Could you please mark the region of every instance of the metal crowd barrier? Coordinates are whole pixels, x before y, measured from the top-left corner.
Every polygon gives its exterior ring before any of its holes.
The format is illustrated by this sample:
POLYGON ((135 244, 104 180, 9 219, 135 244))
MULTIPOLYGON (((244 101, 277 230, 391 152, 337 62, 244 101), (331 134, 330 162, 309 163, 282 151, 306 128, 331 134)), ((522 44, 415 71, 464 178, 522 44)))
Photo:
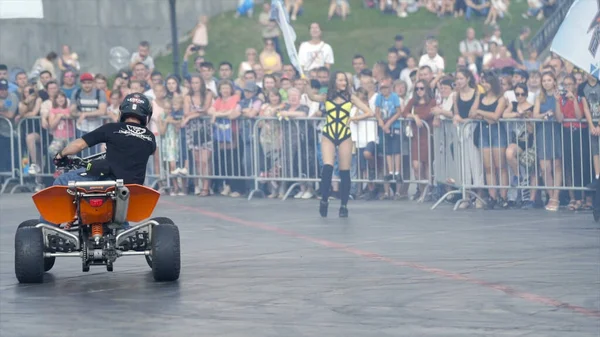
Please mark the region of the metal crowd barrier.
POLYGON ((586 187, 594 178, 592 142, 600 142, 598 138, 591 135, 586 122, 566 119, 561 123, 552 120, 532 119, 502 119, 493 124, 478 120, 467 120, 456 128, 459 138, 454 138, 455 133, 446 131, 452 121, 445 121, 442 128, 434 132, 440 139, 445 154, 443 162, 436 166, 437 182, 442 183, 451 178, 448 172, 459 170, 460 182, 454 186, 457 190, 446 193, 432 208, 436 208, 449 194, 461 193, 463 198, 456 202, 455 209, 464 201, 471 201, 466 198, 468 194, 484 203, 481 193, 487 190, 490 196, 512 202, 542 202, 536 198, 544 198, 538 191, 548 192, 548 199, 553 199, 560 202, 560 191, 568 191, 571 199, 585 201, 585 197, 592 197, 586 187), (449 160, 448 155, 450 147, 458 152, 459 162, 449 160))
MULTIPOLYGON (((452 195, 460 196, 453 209, 463 203, 478 199, 485 204, 482 192, 511 201, 531 201, 541 189, 557 199, 559 191, 566 190, 580 200, 587 195, 586 186, 594 176, 592 158, 600 143, 597 137, 592 137, 583 121, 567 120, 563 122, 529 119, 503 119, 493 124, 478 120, 466 120, 458 125, 447 119, 434 127, 425 122, 420 129, 411 121, 402 119, 386 135, 373 119, 351 123, 353 148, 352 167, 353 191, 383 183, 386 193, 397 195, 405 184, 418 184, 422 199, 434 185, 443 186, 445 194, 433 205, 432 210, 452 195), (402 177, 402 183, 394 178, 396 172, 402 177)), ((234 120, 202 118, 191 120, 184 126, 170 126, 163 134, 157 134, 157 153, 149 160, 146 184, 158 190, 184 193, 191 181, 196 194, 222 189, 228 195, 249 193, 248 200, 270 189, 271 196, 286 200, 297 187, 317 188, 323 159, 320 147, 323 118, 293 118, 285 119, 260 117, 255 119, 239 118, 234 120)), ((0 132, 2 123, 14 137, 5 137, 11 149, 11 167, 18 167, 19 183, 10 193, 19 189, 32 190, 39 179, 52 179, 55 174, 50 147, 63 145, 81 135, 72 132, 59 144, 53 144, 55 131, 48 131, 48 125, 38 117, 19 120, 14 130, 8 120, 0 118, 0 132), (30 175, 27 160, 38 165, 40 171, 30 175)), ((0 176, 6 177, 2 190, 6 189, 8 182, 17 180, 16 171, 2 169, 0 176)), ((334 191, 338 182, 339 162, 337 157, 334 169, 334 191)), ((97 149, 87 149, 83 156, 92 154, 97 149)), ((75 120, 68 120, 69 127, 76 128, 75 120)))
MULTIPOLYGON (((254 123, 255 155, 254 167, 256 186, 248 198, 260 190, 257 185, 267 183, 280 190, 272 192, 271 197, 276 195, 285 201, 294 189, 302 185, 319 183, 322 164, 322 155, 320 147, 323 118, 295 118, 291 119, 265 118, 256 118, 254 123)), ((427 190, 431 182, 431 159, 433 154, 431 150, 431 134, 429 125, 425 122, 422 128, 412 127, 414 122, 399 120, 400 127, 391 129, 389 134, 385 135, 377 125, 376 119, 369 119, 350 124, 356 130, 352 134, 354 149, 351 171, 354 171, 353 184, 394 184, 395 180, 390 178, 390 172, 394 173, 398 172, 404 183, 416 183, 424 185, 427 190), (411 175, 411 170, 407 173, 404 169, 403 160, 408 160, 411 164, 418 161, 426 173, 411 175), (362 158, 364 151, 369 151, 373 157, 372 164, 362 158), (415 130, 412 137, 406 137, 406 126, 415 130), (414 144, 416 156, 409 150, 408 156, 405 150, 411 148, 414 144), (386 161, 389 155, 392 167, 388 169, 386 161), (394 155, 399 156, 398 160, 394 163, 394 155), (424 143, 415 139, 429 140, 424 143)), ((334 168, 334 191, 339 181, 337 174, 339 170, 339 164, 337 156, 334 168)), ((396 186, 396 194, 400 188, 396 186)))
POLYGON ((16 134, 15 134, 12 122, 8 119, 4 117, 0 117, 0 148, 7 149, 9 151, 1 151, 0 158, 0 176, 2 184, 0 188, 0 194, 3 194, 10 184, 19 182, 16 176, 16 155, 15 140, 16 134))
POLYGON ((177 144, 178 150, 170 149, 167 154, 169 163, 166 172, 166 180, 178 189, 187 189, 187 182, 190 178, 196 194, 207 193, 220 183, 227 186, 232 193, 244 191, 244 186, 249 186, 253 179, 252 170, 252 153, 253 149, 252 128, 253 120, 245 119, 230 120, 223 118, 217 118, 213 124, 210 118, 200 117, 191 120, 168 137, 171 141, 177 144))
MULTIPOLYGON (((247 190, 249 200, 258 194, 263 196, 265 190, 271 189, 271 195, 286 200, 296 187, 319 183, 322 164, 320 147, 322 118, 293 118, 285 119, 262 117, 252 119, 242 118, 232 120, 218 119, 213 122, 210 118, 196 118, 180 129, 180 151, 176 170, 184 170, 187 174, 175 174, 167 169, 166 176, 167 181, 174 181, 175 176, 179 179, 192 179, 196 194, 206 194, 207 189, 218 189, 226 185, 226 192, 243 194, 247 190)), ((410 125, 409 121, 400 120, 401 128, 395 131, 398 135, 394 138, 403 160, 423 162, 429 169, 424 175, 411 177, 411 173, 403 172, 403 164, 393 170, 402 172, 404 183, 431 184, 431 140, 427 143, 416 143, 417 157, 413 158, 409 150, 413 141, 405 135, 405 127, 410 125)), ((350 169, 356 172, 373 172, 369 175, 356 175, 353 184, 378 183, 394 183, 387 180, 385 158, 388 154, 388 137, 384 137, 379 128, 375 127, 374 152, 375 160, 373 165, 364 165, 358 158, 360 149, 356 148, 353 160, 356 164, 350 169)), ((432 139, 429 125, 425 124, 421 129, 416 128, 414 138, 432 139)), ((361 132, 354 132, 353 144, 361 144, 361 132)), ((361 121, 356 125, 369 122, 377 124, 375 120, 361 121)), ((340 171, 336 161, 335 172, 340 171)), ((339 179, 335 177, 334 182, 338 183, 339 179)))
POLYGON ((434 164, 434 179, 437 184, 446 187, 446 191, 432 207, 433 210, 452 195, 459 195, 462 197, 455 204, 454 210, 456 210, 463 201, 468 200, 468 196, 477 197, 474 192, 465 188, 465 182, 474 180, 480 176, 477 171, 481 158, 478 151, 472 151, 473 133, 472 125, 456 125, 452 120, 442 119, 440 125, 434 128, 434 145, 433 147, 435 155, 434 164))
MULTIPOLYGON (((53 128, 50 127, 48 119, 44 119, 39 116, 20 119, 16 124, 16 135, 10 141, 16 141, 16 149, 18 164, 13 163, 13 167, 17 167, 19 172, 18 183, 11 190, 11 194, 20 190, 31 192, 44 186, 49 186, 58 173, 53 163, 53 156, 70 142, 82 136, 85 132, 78 129, 76 119, 65 119, 66 124, 59 124, 53 128)), ((159 189, 159 184, 164 182, 165 178, 161 176, 162 169, 160 165, 161 161, 160 157, 162 148, 160 135, 157 135, 157 153, 149 159, 147 177, 147 184, 153 188, 159 189), (158 165, 150 165, 154 162, 158 165)), ((103 143, 81 151, 79 156, 86 157, 103 151, 103 143)), ((108 117, 101 117, 96 119, 98 123, 93 129, 112 120, 108 117)))

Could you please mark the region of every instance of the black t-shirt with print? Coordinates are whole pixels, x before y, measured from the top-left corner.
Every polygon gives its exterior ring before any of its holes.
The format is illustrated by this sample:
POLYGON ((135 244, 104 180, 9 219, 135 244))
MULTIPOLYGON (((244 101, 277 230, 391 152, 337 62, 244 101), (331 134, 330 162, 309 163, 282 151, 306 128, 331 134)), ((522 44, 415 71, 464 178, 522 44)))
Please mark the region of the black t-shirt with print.
POLYGON ((593 119, 600 119, 600 82, 598 82, 593 86, 587 81, 581 84, 578 89, 578 96, 585 97, 587 102, 590 113, 593 119))
POLYGON ((117 179, 123 179, 125 184, 144 184, 146 169, 149 158, 156 150, 156 142, 154 134, 146 128, 134 123, 110 123, 104 125, 93 131, 83 135, 82 139, 86 142, 89 147, 102 143, 106 143, 106 161, 108 162, 112 175, 117 179))

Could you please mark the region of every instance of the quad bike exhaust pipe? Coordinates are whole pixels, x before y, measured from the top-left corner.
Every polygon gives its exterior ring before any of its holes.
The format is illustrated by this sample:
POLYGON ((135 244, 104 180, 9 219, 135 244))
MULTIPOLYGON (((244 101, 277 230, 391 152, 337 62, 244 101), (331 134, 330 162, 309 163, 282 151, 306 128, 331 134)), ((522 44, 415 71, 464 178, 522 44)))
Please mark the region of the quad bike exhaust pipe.
POLYGON ((115 223, 125 223, 127 218, 128 209, 129 203, 130 191, 125 185, 124 187, 122 184, 117 186, 115 197, 114 220, 115 223))

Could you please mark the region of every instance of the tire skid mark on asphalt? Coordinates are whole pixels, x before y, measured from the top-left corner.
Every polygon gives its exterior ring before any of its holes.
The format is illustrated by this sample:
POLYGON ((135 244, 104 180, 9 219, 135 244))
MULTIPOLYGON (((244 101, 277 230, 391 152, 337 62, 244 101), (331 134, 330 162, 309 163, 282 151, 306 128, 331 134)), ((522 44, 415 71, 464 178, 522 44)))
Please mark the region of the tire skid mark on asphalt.
POLYGON ((443 278, 473 284, 501 292, 512 297, 519 298, 532 303, 540 304, 551 307, 566 309, 582 315, 594 318, 600 318, 600 311, 571 304, 547 297, 518 290, 503 284, 489 282, 457 273, 416 263, 397 260, 373 252, 357 249, 349 246, 324 239, 308 236, 292 231, 280 228, 260 222, 245 220, 217 212, 211 211, 197 207, 186 206, 167 201, 162 201, 163 204, 179 209, 197 213, 206 216, 251 228, 253 228, 278 234, 282 236, 291 237, 332 249, 345 252, 356 256, 387 263, 394 266, 405 267, 436 275, 443 278))

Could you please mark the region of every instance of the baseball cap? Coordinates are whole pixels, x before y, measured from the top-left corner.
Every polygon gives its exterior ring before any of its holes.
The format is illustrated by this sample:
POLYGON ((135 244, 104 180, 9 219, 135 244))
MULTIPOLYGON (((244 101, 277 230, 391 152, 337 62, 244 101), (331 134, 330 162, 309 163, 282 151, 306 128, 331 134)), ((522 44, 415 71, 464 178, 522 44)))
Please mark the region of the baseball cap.
POLYGON ((523 79, 528 80, 529 76, 529 73, 527 71, 520 69, 515 69, 513 75, 518 75, 522 77, 523 79))
POLYGON ((83 73, 80 77, 80 82, 89 81, 93 81, 94 79, 93 75, 91 73, 85 72, 87 73, 83 73))
POLYGON ((0 90, 8 90, 8 81, 5 79, 1 79, 0 82, 0 90))
POLYGON ((245 84, 244 91, 253 92, 251 93, 256 93, 258 90, 258 86, 253 82, 249 82, 245 84))

